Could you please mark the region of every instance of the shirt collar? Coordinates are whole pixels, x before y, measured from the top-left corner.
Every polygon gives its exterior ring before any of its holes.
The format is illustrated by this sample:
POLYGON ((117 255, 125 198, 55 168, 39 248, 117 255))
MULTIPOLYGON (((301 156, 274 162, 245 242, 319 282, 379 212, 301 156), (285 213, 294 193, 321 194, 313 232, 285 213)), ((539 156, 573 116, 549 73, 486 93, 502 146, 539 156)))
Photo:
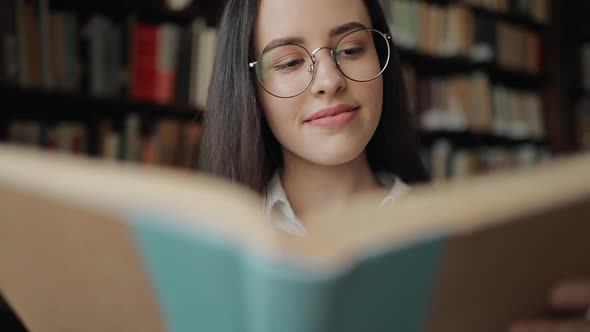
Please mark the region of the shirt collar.
MULTIPOLYGON (((279 172, 276 172, 267 187, 266 198, 264 202, 264 210, 266 215, 271 215, 276 227, 290 234, 297 236, 301 236, 305 235, 305 228, 303 224, 296 216, 290 204, 280 179, 279 172)), ((409 191, 410 187, 405 184, 400 178, 389 172, 377 172, 377 178, 382 185, 392 188, 380 205, 380 207, 394 204, 398 199, 409 191)))
POLYGON ((305 227, 297 217, 294 212, 291 206, 281 182, 279 172, 276 172, 267 187, 266 199, 264 208, 267 215, 271 215, 276 227, 283 230, 292 235, 301 236, 305 235, 305 227))

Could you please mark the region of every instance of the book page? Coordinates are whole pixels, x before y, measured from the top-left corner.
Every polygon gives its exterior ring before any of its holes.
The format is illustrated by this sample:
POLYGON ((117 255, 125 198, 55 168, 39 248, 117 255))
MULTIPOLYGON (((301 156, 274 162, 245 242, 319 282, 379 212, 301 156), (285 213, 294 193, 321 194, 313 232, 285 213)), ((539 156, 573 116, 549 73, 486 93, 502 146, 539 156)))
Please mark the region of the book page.
POLYGON ((70 205, 75 205, 115 216, 150 212, 167 214, 175 217, 175 227, 181 227, 223 235, 238 242, 269 248, 276 246, 276 232, 267 218, 263 216, 262 201, 256 194, 243 187, 230 184, 223 180, 200 174, 193 174, 173 169, 75 157, 43 151, 38 151, 7 146, 0 146, 0 184, 5 187, 39 194, 70 205))
POLYGON ((27 193, 0 188, 0 209, 2 213, 0 228, 0 290, 17 313, 29 331, 133 331, 162 332, 166 330, 159 306, 143 266, 132 235, 119 220, 68 205, 60 205, 27 193))
POLYGON ((333 262, 346 260, 360 252, 372 252, 403 245, 441 235, 464 234, 475 232, 506 223, 517 222, 526 217, 547 213, 576 204, 582 204, 590 200, 590 155, 586 154, 565 159, 559 162, 529 169, 505 171, 490 175, 447 183, 422 185, 412 188, 408 195, 390 207, 378 208, 378 203, 383 198, 369 195, 348 207, 319 213, 309 224, 309 235, 302 239, 294 239, 291 246, 302 255, 333 262))

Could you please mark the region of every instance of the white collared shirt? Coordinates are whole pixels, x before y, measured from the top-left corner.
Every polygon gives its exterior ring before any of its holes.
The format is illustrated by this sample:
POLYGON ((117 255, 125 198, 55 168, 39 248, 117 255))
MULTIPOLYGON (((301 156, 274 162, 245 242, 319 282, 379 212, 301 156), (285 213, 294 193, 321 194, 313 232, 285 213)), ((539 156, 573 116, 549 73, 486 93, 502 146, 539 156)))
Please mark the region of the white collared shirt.
MULTIPOLYGON (((296 216, 290 204, 281 182, 278 171, 273 177, 269 183, 266 198, 264 202, 264 208, 265 214, 275 216, 274 222, 276 227, 292 235, 299 236, 304 236, 306 232, 304 225, 296 216)), ((394 204, 398 198, 402 196, 408 192, 410 188, 398 177, 390 173, 378 173, 377 176, 380 183, 387 187, 391 187, 391 190, 381 203, 379 207, 394 204)))

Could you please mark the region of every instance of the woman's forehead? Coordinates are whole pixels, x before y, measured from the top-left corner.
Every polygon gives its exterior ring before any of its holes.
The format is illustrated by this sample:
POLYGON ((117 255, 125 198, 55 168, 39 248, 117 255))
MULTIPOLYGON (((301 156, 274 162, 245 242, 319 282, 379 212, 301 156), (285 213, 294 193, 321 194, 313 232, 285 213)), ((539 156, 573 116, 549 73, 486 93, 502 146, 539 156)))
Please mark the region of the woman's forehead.
POLYGON ((358 22, 370 28, 371 24, 369 14, 362 0, 261 0, 259 7, 255 30, 256 50, 258 54, 272 39, 291 37, 300 37, 307 42, 322 42, 329 38, 330 31, 337 27, 350 22, 358 22))

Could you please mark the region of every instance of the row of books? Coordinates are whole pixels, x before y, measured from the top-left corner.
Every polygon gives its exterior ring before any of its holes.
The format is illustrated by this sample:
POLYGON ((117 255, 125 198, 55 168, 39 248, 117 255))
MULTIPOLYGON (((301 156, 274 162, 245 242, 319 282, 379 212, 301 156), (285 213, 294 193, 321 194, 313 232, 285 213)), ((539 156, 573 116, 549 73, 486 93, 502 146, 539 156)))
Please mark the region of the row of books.
POLYGON ((525 144, 511 148, 493 147, 471 148, 471 149, 455 147, 449 140, 441 139, 435 142, 429 149, 423 151, 423 157, 426 165, 430 172, 433 181, 446 181, 459 179, 507 169, 530 167, 551 159, 550 155, 546 149, 538 146, 525 144))
POLYGON ((483 8, 493 11, 523 17, 527 17, 540 23, 545 24, 549 21, 550 15, 549 0, 462 0, 464 3, 483 8))
POLYGON ((388 19, 394 37, 399 46, 406 49, 415 50, 435 56, 450 57, 464 57, 476 62, 495 63, 504 68, 515 71, 537 74, 542 72, 542 41, 539 34, 506 22, 500 21, 488 16, 478 17, 468 8, 457 3, 445 6, 421 1, 397 0, 390 0, 388 7, 388 19))
POLYGON ((590 43, 586 43, 581 45, 579 50, 580 64, 581 69, 580 72, 581 75, 580 80, 582 89, 585 93, 590 94, 590 43))
POLYGON ((576 113, 577 135, 580 148, 586 150, 590 150, 590 98, 583 98, 577 102, 575 115, 576 113))
MULTIPOLYGON (((146 126, 137 115, 130 115, 125 121, 122 129, 117 129, 111 121, 104 120, 99 126, 99 152, 97 157, 144 164, 155 164, 185 169, 195 169, 201 166, 199 162, 202 127, 194 123, 183 123, 173 120, 160 120, 150 125, 150 129, 146 132, 146 126)), ((449 140, 439 139, 433 144, 424 148, 423 154, 424 160, 433 177, 433 180, 447 180, 512 167, 518 167, 534 165, 543 159, 546 152, 542 148, 525 144, 511 148, 489 147, 473 149, 458 148, 449 140)), ((63 122, 55 124, 48 124, 35 121, 14 121, 8 125, 7 142, 14 144, 32 146, 63 153, 83 155, 88 154, 89 142, 92 138, 88 128, 79 123, 63 122)))
POLYGON ((491 84, 487 75, 482 72, 477 72, 446 77, 428 77, 417 75, 412 67, 404 65, 403 72, 409 97, 410 109, 414 112, 421 128, 427 130, 469 130, 480 133, 488 133, 518 139, 541 139, 545 137, 541 97, 534 93, 515 90, 503 86, 491 84))
POLYGON ((183 122, 178 120, 166 119, 161 119, 151 123, 141 119, 137 114, 131 114, 120 124, 107 120, 101 121, 96 128, 97 132, 81 123, 71 122, 62 122, 50 124, 37 121, 29 121, 15 120, 8 124, 7 134, 5 138, 8 143, 37 147, 47 150, 78 155, 90 155, 90 145, 96 143, 98 152, 96 157, 115 160, 146 164, 155 164, 186 169, 194 169, 200 167, 198 162, 202 132, 201 124, 183 122), (91 142, 96 139, 94 135, 98 138, 98 142, 91 142))
POLYGON ((196 18, 191 24, 181 25, 168 23, 160 24, 139 21, 135 15, 114 18, 99 14, 83 15, 74 12, 51 10, 47 0, 5 0, 3 6, 7 9, 0 14, 4 22, 0 32, 3 38, 2 80, 8 84, 87 93, 94 96, 118 98, 128 98, 157 103, 190 105, 201 109, 205 107, 216 47, 217 29, 206 25, 204 18, 196 18))

